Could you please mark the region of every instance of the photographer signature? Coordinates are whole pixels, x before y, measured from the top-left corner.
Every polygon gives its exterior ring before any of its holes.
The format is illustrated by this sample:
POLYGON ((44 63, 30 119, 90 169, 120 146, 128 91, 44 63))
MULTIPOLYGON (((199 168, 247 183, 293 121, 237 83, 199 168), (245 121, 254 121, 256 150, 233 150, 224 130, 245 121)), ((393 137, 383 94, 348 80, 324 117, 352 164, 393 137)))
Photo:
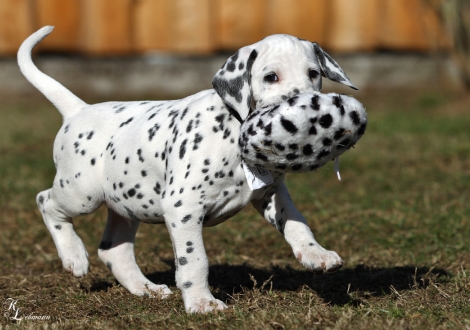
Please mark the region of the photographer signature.
POLYGON ((12 321, 17 321, 21 322, 23 320, 49 320, 52 318, 46 315, 34 315, 31 313, 28 315, 23 315, 22 309, 17 305, 18 299, 11 298, 7 298, 2 306, 4 317, 12 321))

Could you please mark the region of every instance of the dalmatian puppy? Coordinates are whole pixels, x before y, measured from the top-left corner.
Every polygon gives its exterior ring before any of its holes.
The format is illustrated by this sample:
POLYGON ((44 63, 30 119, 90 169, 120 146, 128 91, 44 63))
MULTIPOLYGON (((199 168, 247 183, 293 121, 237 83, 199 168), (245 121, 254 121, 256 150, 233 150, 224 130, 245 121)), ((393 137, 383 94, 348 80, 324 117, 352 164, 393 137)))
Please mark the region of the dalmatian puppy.
POLYGON ((250 202, 268 220, 281 212, 284 222, 277 228, 291 246, 295 255, 307 268, 321 272, 333 272, 344 264, 335 252, 324 249, 315 239, 304 218, 293 205, 283 180, 284 172, 273 172, 273 183, 261 189, 252 191, 247 184, 238 143, 241 124, 254 109, 275 105, 300 93, 312 93, 321 89, 321 75, 356 89, 337 63, 315 43, 284 35, 274 35, 241 49, 226 62, 213 78, 214 90, 206 90, 179 100, 167 101, 111 102, 90 105, 81 100, 55 80, 40 71, 32 62, 31 55, 32 48, 52 31, 53 27, 45 26, 23 41, 18 53, 19 67, 27 79, 55 105, 63 117, 63 124, 54 140, 53 157, 57 171, 52 188, 37 194, 37 204, 58 251, 64 268, 77 277, 86 276, 89 265, 85 246, 74 230, 73 218, 94 212, 104 203, 108 209, 108 219, 98 251, 99 257, 111 271, 120 284, 133 294, 165 297, 172 293, 166 285, 152 283, 142 273, 135 261, 134 250, 135 235, 140 222, 165 224, 170 233, 175 255, 177 287, 181 290, 186 311, 192 313, 226 309, 226 305, 211 294, 208 283, 208 261, 202 240, 202 227, 218 224, 230 218, 250 202))

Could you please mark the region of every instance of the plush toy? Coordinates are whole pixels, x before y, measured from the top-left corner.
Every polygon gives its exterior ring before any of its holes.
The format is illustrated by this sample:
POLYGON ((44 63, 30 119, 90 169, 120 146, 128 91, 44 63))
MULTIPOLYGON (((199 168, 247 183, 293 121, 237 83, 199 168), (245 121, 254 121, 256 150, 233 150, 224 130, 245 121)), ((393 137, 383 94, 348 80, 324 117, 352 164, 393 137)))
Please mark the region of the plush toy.
POLYGON ((279 104, 259 109, 250 114, 242 125, 239 140, 239 146, 243 160, 249 165, 258 167, 277 172, 304 172, 316 170, 334 158, 339 180, 339 155, 354 146, 364 133, 367 125, 367 115, 362 104, 352 97, 338 94, 324 94, 316 92, 297 95, 279 104))

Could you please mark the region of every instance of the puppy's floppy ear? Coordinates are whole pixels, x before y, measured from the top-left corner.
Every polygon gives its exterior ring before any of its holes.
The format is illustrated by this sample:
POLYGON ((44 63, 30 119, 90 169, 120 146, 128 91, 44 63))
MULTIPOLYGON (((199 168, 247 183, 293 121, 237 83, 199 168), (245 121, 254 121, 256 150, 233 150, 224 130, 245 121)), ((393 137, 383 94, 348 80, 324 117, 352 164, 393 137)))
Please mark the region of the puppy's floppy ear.
POLYGON ((352 84, 352 83, 341 68, 330 56, 330 55, 325 52, 317 43, 313 42, 314 52, 319 62, 322 73, 322 77, 323 76, 333 81, 343 84, 352 88, 358 90, 358 88, 352 84))
POLYGON ((215 90, 238 120, 243 121, 249 115, 252 97, 251 82, 251 68, 258 54, 253 46, 248 46, 240 49, 232 56, 228 59, 214 77, 212 83, 215 90))

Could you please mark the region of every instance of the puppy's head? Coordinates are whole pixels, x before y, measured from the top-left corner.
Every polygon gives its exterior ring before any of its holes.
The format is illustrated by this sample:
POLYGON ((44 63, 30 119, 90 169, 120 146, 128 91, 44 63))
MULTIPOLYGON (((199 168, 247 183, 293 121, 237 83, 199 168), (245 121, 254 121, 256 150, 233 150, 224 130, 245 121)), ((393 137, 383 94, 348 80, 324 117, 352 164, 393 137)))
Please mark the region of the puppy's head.
POLYGON ((356 89, 339 65, 317 44, 288 35, 272 35, 252 45, 244 47, 227 60, 215 76, 212 83, 214 88, 226 104, 239 115, 240 119, 244 120, 253 109, 276 104, 299 93, 307 93, 322 90, 322 76, 356 89))

